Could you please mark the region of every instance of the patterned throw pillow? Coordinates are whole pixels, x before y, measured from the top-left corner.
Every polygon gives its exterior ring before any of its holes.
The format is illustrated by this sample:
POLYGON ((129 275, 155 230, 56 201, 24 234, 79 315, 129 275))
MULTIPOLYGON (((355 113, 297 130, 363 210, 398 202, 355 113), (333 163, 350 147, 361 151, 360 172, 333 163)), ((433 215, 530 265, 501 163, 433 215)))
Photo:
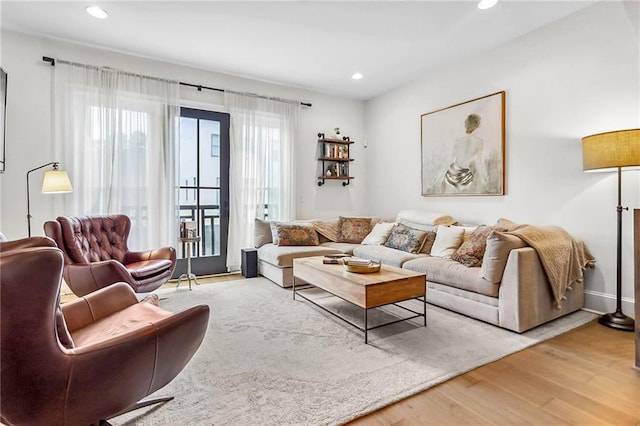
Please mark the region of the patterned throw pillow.
POLYGON ((384 246, 400 250, 411 253, 419 253, 424 243, 428 233, 427 231, 422 231, 410 228, 403 225, 395 225, 384 246))
POLYGON ((271 226, 273 233, 274 244, 281 246, 314 246, 319 245, 319 241, 317 232, 312 224, 298 223, 272 223, 271 226))
POLYGON ((358 244, 372 231, 372 219, 369 217, 345 217, 339 216, 338 223, 338 235, 337 242, 358 244))
POLYGON ((489 226, 478 226, 472 234, 462 244, 452 256, 452 259, 468 267, 474 267, 481 266, 486 248, 488 235, 492 232, 493 228, 489 226))

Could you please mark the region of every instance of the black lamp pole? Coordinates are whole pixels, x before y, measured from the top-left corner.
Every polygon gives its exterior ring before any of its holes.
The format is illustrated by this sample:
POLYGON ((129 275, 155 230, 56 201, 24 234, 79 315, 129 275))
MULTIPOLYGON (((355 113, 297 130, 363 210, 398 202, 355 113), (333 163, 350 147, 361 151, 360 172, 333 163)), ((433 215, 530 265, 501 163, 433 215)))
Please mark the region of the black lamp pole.
POLYGON ((28 171, 26 175, 27 183, 27 214, 28 232, 28 236, 31 237, 31 219, 32 217, 30 213, 30 202, 29 179, 29 174, 34 171, 41 169, 50 165, 53 165, 54 170, 57 170, 59 163, 57 162, 50 162, 35 168, 28 171))
POLYGON ((628 210, 628 207, 623 207, 621 200, 621 167, 617 167, 618 179, 618 195, 617 216, 617 270, 616 303, 616 312, 605 314, 597 320, 602 325, 612 328, 624 331, 634 331, 634 319, 627 316, 622 312, 622 261, 621 257, 622 247, 622 214, 623 210, 628 210))

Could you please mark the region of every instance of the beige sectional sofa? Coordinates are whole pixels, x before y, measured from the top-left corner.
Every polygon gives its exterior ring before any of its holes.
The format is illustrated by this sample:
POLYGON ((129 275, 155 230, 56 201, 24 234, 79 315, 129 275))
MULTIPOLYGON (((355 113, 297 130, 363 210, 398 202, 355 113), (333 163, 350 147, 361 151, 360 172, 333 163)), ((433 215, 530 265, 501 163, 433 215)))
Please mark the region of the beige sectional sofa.
MULTIPOLYGON (((367 245, 329 241, 321 235, 317 246, 282 246, 261 240, 258 249, 259 273, 274 282, 286 288, 293 284, 293 259, 297 258, 330 254, 345 253, 361 258, 379 261, 385 264, 425 273, 427 277, 427 302, 516 332, 523 332, 544 323, 582 308, 584 300, 582 279, 575 280, 565 294, 560 303, 555 296, 537 252, 520 238, 505 232, 495 232, 488 235, 481 266, 468 267, 451 258, 432 256, 426 253, 411 253, 382 245, 367 245)), ((396 222, 415 229, 437 230, 437 223, 448 225, 453 221, 448 216, 410 211, 399 212, 396 222)))

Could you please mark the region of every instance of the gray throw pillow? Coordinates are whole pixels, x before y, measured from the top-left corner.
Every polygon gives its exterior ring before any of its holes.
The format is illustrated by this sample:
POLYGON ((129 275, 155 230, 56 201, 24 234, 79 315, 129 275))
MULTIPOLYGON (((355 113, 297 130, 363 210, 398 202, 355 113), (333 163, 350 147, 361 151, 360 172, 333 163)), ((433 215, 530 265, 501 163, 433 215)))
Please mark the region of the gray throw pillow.
POLYGON ((269 222, 258 218, 256 218, 254 222, 254 244, 255 248, 259 248, 264 245, 272 242, 272 233, 269 222))

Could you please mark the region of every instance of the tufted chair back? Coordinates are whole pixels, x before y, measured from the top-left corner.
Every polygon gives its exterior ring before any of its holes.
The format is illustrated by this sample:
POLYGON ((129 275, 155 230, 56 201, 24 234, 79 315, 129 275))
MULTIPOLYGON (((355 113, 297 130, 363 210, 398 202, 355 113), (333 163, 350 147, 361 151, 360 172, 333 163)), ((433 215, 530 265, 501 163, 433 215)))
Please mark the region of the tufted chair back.
POLYGON ((131 225, 130 219, 124 215, 102 215, 100 216, 60 217, 56 218, 61 227, 64 247, 70 260, 76 263, 88 263, 113 259, 124 264, 125 254, 128 250, 127 241, 131 225))
POLYGON ((148 292, 157 288, 170 278, 176 265, 175 251, 171 246, 142 252, 131 252, 128 247, 127 240, 130 232, 131 222, 128 216, 119 214, 104 215, 69 217, 59 217, 54 221, 47 221, 44 226, 45 234, 54 240, 59 248, 63 251, 65 267, 64 278, 70 289, 79 297, 116 282, 127 282, 137 292, 148 292))

